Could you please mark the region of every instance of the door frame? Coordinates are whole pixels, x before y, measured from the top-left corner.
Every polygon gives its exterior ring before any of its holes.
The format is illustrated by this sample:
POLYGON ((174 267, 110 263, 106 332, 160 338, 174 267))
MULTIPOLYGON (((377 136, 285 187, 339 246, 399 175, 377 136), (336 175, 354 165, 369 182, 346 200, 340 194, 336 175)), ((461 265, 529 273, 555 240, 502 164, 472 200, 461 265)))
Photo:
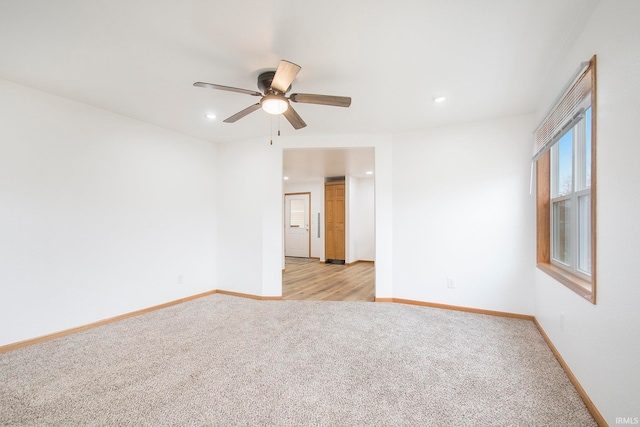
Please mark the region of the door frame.
POLYGON ((285 245, 284 250, 285 256, 286 258, 286 226, 287 228, 286 219, 286 196, 304 195, 308 196, 307 216, 308 225, 307 229, 308 251, 308 258, 311 258, 311 230, 312 226, 311 219, 311 192, 293 192, 291 193, 284 193, 283 200, 283 241, 285 245))

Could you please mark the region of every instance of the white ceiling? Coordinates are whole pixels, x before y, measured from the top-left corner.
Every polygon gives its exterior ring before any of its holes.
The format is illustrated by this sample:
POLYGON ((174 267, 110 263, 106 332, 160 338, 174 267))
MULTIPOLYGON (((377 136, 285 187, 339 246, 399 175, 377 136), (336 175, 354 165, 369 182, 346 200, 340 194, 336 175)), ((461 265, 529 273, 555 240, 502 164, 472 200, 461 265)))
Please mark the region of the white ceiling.
POLYGON ((374 177, 366 172, 375 173, 375 148, 352 148, 336 149, 309 148, 307 149, 285 149, 283 156, 283 176, 288 178, 288 183, 296 183, 321 180, 331 177, 352 176, 358 178, 374 177))
POLYGON ((216 143, 270 134, 271 117, 259 110, 234 124, 221 123, 223 119, 256 102, 256 98, 241 94, 193 87, 192 82, 202 81, 256 90, 256 76, 262 71, 275 68, 282 58, 303 66, 293 85, 293 92, 352 96, 352 105, 349 109, 295 103, 295 108, 309 126, 296 132, 282 119, 282 135, 372 132, 390 133, 499 116, 531 112, 536 106, 538 93, 591 14, 598 0, 326 0, 313 2, 289 0, 91 0, 0 0, 0 78, 75 100, 216 143), (449 98, 439 105, 431 101, 440 94, 449 98), (207 111, 217 114, 216 122, 205 119, 207 111))

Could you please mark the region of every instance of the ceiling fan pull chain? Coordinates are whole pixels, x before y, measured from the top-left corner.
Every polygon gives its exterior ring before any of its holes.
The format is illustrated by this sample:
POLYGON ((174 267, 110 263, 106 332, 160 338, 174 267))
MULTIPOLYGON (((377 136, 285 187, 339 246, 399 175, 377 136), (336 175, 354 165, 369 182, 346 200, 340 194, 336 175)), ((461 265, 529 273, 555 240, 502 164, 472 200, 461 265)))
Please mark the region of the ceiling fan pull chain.
POLYGON ((277 132, 278 138, 281 134, 280 131, 280 119, 281 115, 278 115, 278 134, 277 132))

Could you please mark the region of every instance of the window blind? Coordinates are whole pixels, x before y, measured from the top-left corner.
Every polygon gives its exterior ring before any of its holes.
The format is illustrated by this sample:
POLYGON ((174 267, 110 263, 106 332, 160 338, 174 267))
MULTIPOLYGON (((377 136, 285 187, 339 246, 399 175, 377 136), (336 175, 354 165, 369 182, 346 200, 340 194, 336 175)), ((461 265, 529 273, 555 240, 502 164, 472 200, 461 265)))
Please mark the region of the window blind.
POLYGON ((301 228, 305 226, 305 224, 304 211, 293 211, 292 209, 290 216, 290 227, 299 227, 301 228))
POLYGON ((577 76, 573 79, 568 87, 556 102, 551 110, 534 133, 534 140, 533 161, 535 161, 543 155, 549 148, 555 144, 565 132, 576 124, 581 119, 584 112, 584 108, 582 108, 583 101, 591 95, 593 84, 592 68, 589 62, 584 62, 578 71, 577 76))
POLYGON ((305 204, 304 200, 300 199, 294 199, 290 201, 290 220, 289 227, 298 227, 302 228, 305 227, 305 204))

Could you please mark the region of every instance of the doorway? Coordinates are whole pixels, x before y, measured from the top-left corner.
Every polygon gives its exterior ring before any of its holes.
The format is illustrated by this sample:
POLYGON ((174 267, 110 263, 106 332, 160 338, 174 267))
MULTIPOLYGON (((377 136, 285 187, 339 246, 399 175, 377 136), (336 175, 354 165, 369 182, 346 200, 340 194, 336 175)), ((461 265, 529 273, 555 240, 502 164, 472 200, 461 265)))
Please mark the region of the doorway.
MULTIPOLYGON (((310 192, 310 215, 305 214, 309 224, 310 248, 308 258, 295 256, 289 249, 292 245, 286 242, 288 232, 300 232, 302 223, 289 227, 292 210, 285 202, 283 213, 283 237, 284 241, 282 299, 317 299, 373 301, 375 293, 375 256, 376 252, 375 223, 375 148, 371 147, 353 148, 292 148, 283 150, 283 192, 284 196, 310 192), (344 243, 344 255, 331 255, 326 246, 326 216, 325 183, 342 176, 345 183, 345 230, 344 243), (327 263, 329 259, 344 260, 345 265, 327 263), (344 286, 353 286, 352 291, 344 286)), ((294 205, 293 216, 296 210, 294 205)))
POLYGON ((285 193, 285 205, 284 209, 285 215, 285 221, 284 225, 285 235, 284 244, 286 257, 310 258, 310 212, 311 206, 310 201, 311 195, 310 191, 305 193, 285 193))

